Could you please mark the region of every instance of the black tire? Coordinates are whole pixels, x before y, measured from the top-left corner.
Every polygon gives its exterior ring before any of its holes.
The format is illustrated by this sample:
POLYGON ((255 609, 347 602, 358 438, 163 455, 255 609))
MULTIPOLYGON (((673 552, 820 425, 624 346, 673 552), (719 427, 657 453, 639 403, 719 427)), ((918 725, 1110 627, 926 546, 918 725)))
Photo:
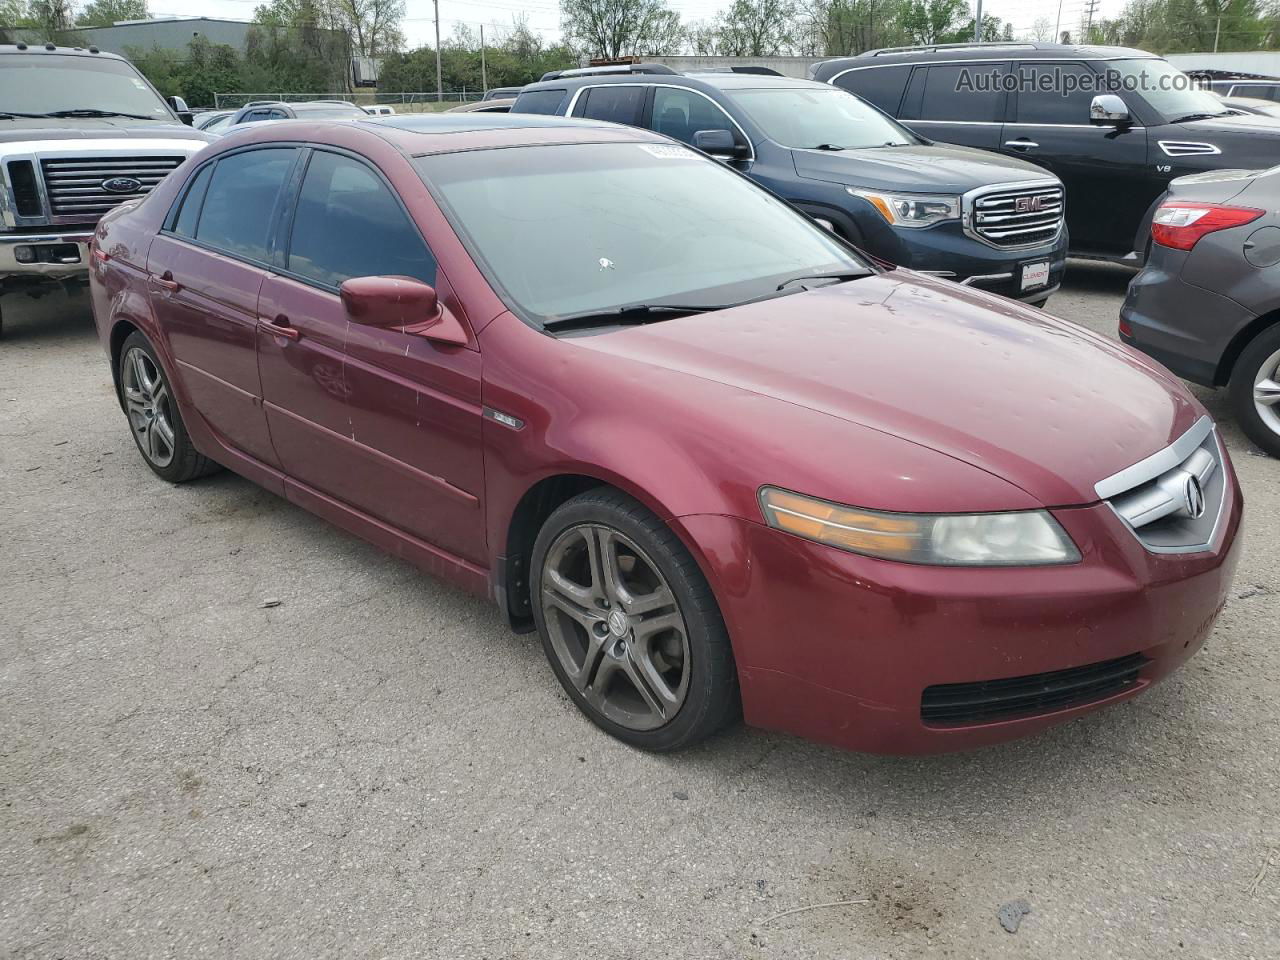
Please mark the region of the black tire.
MULTIPOLYGON (((1273 457, 1280 458, 1280 433, 1275 425, 1269 424, 1258 411, 1254 401, 1254 385, 1264 364, 1271 367, 1270 376, 1275 377, 1274 357, 1280 350, 1280 323, 1261 331, 1245 348, 1234 365, 1228 387, 1229 401, 1234 414, 1244 433, 1258 446, 1273 457)), ((1278 423, 1280 423, 1280 403, 1273 408, 1278 423)))
MULTIPOLYGON (((536 537, 531 564, 532 609, 549 664, 568 695, 591 721, 614 737, 633 746, 650 751, 672 751, 690 747, 740 717, 738 680, 728 632, 712 591, 691 555, 670 528, 639 502, 612 487, 598 487, 570 499, 551 514, 536 537), (544 579, 549 551, 565 537, 581 529, 603 529, 619 533, 643 551, 644 561, 659 573, 674 596, 688 642, 685 663, 689 675, 682 701, 672 715, 652 729, 633 729, 606 716, 574 685, 552 642, 550 626, 544 608, 544 579)), ((609 656, 601 653, 598 662, 603 665, 609 656)), ((592 694, 592 682, 586 683, 587 692, 592 694)))
MULTIPOLYGON (((130 427, 130 432, 145 463, 161 478, 172 483, 182 483, 217 471, 220 467, 216 462, 199 453, 191 442, 166 374, 153 348, 145 336, 135 331, 122 344, 119 355, 118 390, 120 403, 130 427), (138 406, 162 410, 164 422, 172 433, 172 442, 165 441, 169 453, 168 457, 158 456, 149 448, 148 438, 155 428, 140 428, 135 425, 144 418, 140 413, 136 418, 130 411, 138 406), (141 352, 150 362, 151 376, 158 402, 150 403, 150 396, 141 404, 131 399, 127 385, 137 375, 125 370, 125 365, 132 362, 135 352, 141 352)), ((158 419, 154 413, 148 420, 158 419)))

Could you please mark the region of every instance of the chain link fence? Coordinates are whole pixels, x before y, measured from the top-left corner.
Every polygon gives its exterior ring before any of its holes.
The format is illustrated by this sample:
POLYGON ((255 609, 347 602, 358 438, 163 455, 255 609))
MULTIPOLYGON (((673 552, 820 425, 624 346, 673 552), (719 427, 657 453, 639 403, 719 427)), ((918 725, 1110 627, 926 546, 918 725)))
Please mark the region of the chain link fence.
POLYGON ((215 109, 237 109, 253 102, 304 102, 341 100, 363 107, 378 105, 390 105, 398 113, 433 112, 463 103, 475 102, 483 98, 484 90, 463 88, 454 90, 447 90, 440 94, 433 92, 380 93, 369 91, 326 93, 292 93, 286 92, 214 93, 215 109))

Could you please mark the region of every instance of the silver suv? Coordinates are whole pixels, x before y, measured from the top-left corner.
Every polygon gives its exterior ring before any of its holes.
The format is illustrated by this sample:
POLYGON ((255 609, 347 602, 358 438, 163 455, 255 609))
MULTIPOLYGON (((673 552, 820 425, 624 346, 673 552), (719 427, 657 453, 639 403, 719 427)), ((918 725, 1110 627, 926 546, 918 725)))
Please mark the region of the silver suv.
POLYGON ((140 198, 213 137, 188 127, 191 115, 178 97, 167 102, 126 59, 96 50, 20 44, 0 46, 0 332, 3 328, 3 296, 22 290, 37 297, 54 285, 83 283, 89 270, 87 246, 99 217, 119 204, 140 198))

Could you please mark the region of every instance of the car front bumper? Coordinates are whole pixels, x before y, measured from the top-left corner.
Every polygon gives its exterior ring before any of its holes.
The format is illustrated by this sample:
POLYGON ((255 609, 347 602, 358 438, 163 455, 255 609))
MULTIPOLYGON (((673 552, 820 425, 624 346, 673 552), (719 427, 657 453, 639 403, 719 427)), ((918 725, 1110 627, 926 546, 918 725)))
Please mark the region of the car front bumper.
POLYGON ((94 234, 92 230, 61 233, 0 233, 0 278, 29 277, 56 280, 87 275, 89 267, 89 244, 94 234), (31 258, 25 262, 19 259, 20 248, 26 248, 31 258))
POLYGON ((1089 711, 1136 695, 1178 668, 1200 648, 1224 604, 1238 558, 1242 500, 1233 472, 1224 516, 1210 549, 1199 554, 1150 554, 1107 504, 1052 511, 1083 552, 1077 564, 1035 568, 943 568, 875 560, 822 546, 749 521, 721 516, 684 517, 677 521, 709 577, 732 635, 746 722, 859 751, 892 754, 932 753, 967 749, 1033 734, 1089 711), (1089 699, 1003 715, 998 719, 940 725, 923 720, 925 689, 942 685, 981 684, 1090 667, 1141 654, 1141 669, 1126 687, 1089 699))
POLYGON ((869 205, 855 221, 864 238, 864 245, 869 253, 898 265, 1022 301, 1041 301, 1058 289, 1065 274, 1069 239, 1065 224, 1054 241, 1025 249, 1006 249, 994 247, 966 233, 959 222, 949 222, 922 229, 892 227, 869 205), (1022 265, 1048 261, 1050 266, 1048 284, 1042 287, 1026 290, 1020 288, 1022 265))

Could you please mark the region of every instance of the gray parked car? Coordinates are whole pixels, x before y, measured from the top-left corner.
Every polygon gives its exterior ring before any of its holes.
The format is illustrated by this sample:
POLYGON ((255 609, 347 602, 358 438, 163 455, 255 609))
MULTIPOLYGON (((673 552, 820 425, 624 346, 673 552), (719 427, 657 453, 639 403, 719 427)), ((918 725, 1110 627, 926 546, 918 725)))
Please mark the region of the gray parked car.
POLYGON ((1227 387, 1232 408, 1247 436, 1270 454, 1280 458, 1280 170, 1280 165, 1264 171, 1219 171, 1175 179, 1154 216, 1150 251, 1144 268, 1131 282, 1121 313, 1120 339, 1156 358, 1182 377, 1204 385, 1227 387))

